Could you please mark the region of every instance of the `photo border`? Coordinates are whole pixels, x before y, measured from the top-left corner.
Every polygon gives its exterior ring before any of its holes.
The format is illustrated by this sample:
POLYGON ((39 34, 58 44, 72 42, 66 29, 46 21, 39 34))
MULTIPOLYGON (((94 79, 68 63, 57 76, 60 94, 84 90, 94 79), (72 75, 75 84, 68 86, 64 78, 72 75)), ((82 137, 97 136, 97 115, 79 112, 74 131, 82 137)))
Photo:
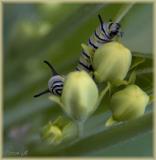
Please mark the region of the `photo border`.
MULTIPOLYGON (((0 82, 0 103, 1 101, 0 115, 1 119, 0 120, 0 126, 1 130, 0 135, 0 146, 3 146, 3 136, 2 138, 3 132, 3 56, 4 52, 3 47, 3 4, 6 3, 20 3, 18 4, 27 3, 59 3, 57 2, 74 3, 98 3, 103 2, 108 3, 106 2, 113 3, 128 3, 132 2, 143 3, 148 3, 152 2, 154 7, 153 12, 154 10, 153 17, 153 31, 154 35, 153 42, 154 67, 154 71, 155 71, 156 65, 156 49, 155 44, 156 31, 155 33, 156 22, 154 18, 156 14, 156 2, 153 0, 145 0, 147 1, 139 0, 97 0, 99 1, 91 0, 48 0, 2 0, 0 3, 0 64, 1 68, 0 73, 1 73, 0 82)), ((153 134, 154 143, 153 144, 153 157, 146 158, 132 157, 134 158, 126 157, 122 157, 112 158, 108 157, 98 158, 85 158, 67 157, 62 158, 58 157, 48 157, 50 158, 44 157, 33 157, 35 158, 29 157, 25 157, 3 158, 3 153, 2 155, 3 149, 3 147, 0 147, 0 154, 2 159, 9 160, 11 159, 12 160, 20 158, 21 159, 30 160, 45 159, 43 160, 56 159, 61 159, 59 160, 68 159, 73 159, 78 160, 82 159, 89 160, 100 159, 119 160, 123 159, 132 160, 150 160, 155 158, 156 151, 155 147, 156 141, 155 134, 153 134)), ((156 118, 155 113, 156 109, 155 102, 154 103, 154 114, 153 118, 154 122, 153 127, 154 133, 156 133, 155 130, 156 118)), ((155 87, 156 81, 155 75, 154 78, 154 97, 156 97, 156 85, 155 87)))

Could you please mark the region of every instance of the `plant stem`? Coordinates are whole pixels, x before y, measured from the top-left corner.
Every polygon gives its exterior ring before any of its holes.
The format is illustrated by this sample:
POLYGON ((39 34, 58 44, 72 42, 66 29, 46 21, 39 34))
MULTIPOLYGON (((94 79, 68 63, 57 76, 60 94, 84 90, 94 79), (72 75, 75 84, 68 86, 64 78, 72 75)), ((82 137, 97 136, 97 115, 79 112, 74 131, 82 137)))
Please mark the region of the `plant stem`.
POLYGON ((83 131, 84 127, 83 129, 84 122, 82 121, 77 121, 78 130, 79 134, 79 138, 82 138, 83 136, 83 131))
POLYGON ((98 107, 101 102, 103 98, 107 92, 108 90, 109 92, 110 87, 110 83, 107 83, 107 85, 102 91, 100 94, 97 104, 98 107))

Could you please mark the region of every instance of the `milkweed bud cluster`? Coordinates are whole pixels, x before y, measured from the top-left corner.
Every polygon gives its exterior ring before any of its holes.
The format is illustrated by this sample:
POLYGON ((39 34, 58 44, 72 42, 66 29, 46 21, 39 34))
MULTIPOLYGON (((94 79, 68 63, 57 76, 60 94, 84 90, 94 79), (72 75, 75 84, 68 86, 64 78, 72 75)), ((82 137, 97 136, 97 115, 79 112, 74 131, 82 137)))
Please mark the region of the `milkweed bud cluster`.
MULTIPOLYGON (((59 75, 54 68, 48 61, 43 61, 48 65, 52 71, 53 75, 48 83, 48 89, 34 96, 37 97, 46 93, 51 93, 50 99, 54 101, 60 105, 62 109, 73 121, 77 123, 78 128, 79 136, 82 135, 82 124, 93 114, 109 90, 109 97, 107 94, 109 101, 109 108, 112 114, 112 116, 107 120, 106 125, 107 126, 111 125, 116 122, 125 121, 133 119, 138 117, 144 114, 147 105, 149 101, 149 96, 138 86, 135 83, 136 76, 135 71, 135 67, 139 64, 143 62, 142 60, 131 67, 132 57, 131 51, 127 47, 120 43, 116 41, 112 41, 116 36, 121 35, 119 23, 104 23, 100 15, 98 15, 100 23, 100 25, 89 39, 87 45, 82 44, 82 50, 78 65, 77 66, 75 71, 69 73, 65 76, 59 75), (101 90, 101 85, 105 86, 103 90, 101 90), (129 80, 126 78, 129 77, 129 80)), ((74 132, 75 126, 71 123, 65 123, 60 118, 52 123, 50 123, 44 127, 42 137, 47 140, 53 144, 59 144, 66 138, 65 134, 66 135, 70 134, 66 137, 72 137, 76 133, 74 132)))
MULTIPOLYGON (((94 75, 97 82, 106 82, 108 81, 113 83, 114 82, 120 81, 120 82, 124 81, 125 77, 126 77, 131 65, 132 57, 132 55, 129 49, 124 46, 123 44, 116 42, 110 42, 97 49, 94 55, 93 59, 94 75)), ((136 118, 144 114, 145 110, 145 108, 147 105, 149 101, 149 96, 138 86, 134 84, 131 84, 127 82, 126 87, 121 90, 119 90, 115 93, 112 94, 110 98, 110 103, 109 107, 112 113, 111 121, 110 118, 106 123, 106 125, 110 125, 117 121, 117 122, 121 121, 125 121, 136 118)))
MULTIPOLYGON (((123 84, 126 86, 122 89, 116 88, 114 92, 109 95, 110 101, 109 108, 113 115, 106 121, 105 125, 109 126, 117 122, 130 120, 138 117, 144 114, 147 105, 149 101, 149 96, 138 86, 131 82, 135 83, 135 75, 133 71, 130 77, 129 76, 129 81, 126 81, 125 78, 130 69, 132 59, 132 55, 129 49, 122 44, 118 42, 109 42, 98 48, 95 53, 91 52, 91 61, 93 68, 93 73, 90 74, 83 70, 81 71, 75 71, 71 72, 65 76, 63 84, 63 88, 61 96, 54 95, 50 96, 50 100, 51 99, 59 104, 63 110, 73 121, 69 123, 64 123, 62 119, 57 119, 56 121, 45 126, 42 133, 42 138, 48 141, 52 144, 59 144, 63 141, 76 135, 75 131, 79 132, 80 138, 82 134, 82 125, 86 120, 98 107, 102 99, 110 88, 110 84, 113 86, 117 87, 123 84), (98 87, 99 83, 109 84, 104 90, 99 93, 100 89, 98 87), (74 123, 75 121, 77 124, 77 128, 75 128, 74 123), (91 75, 93 74, 93 78, 91 75)), ((89 48, 83 45, 83 48, 89 52, 89 48)))
MULTIPOLYGON (((99 102, 101 99, 98 87, 98 83, 108 83, 108 82, 113 84, 118 81, 122 84, 127 85, 122 90, 116 89, 118 90, 110 95, 110 103, 109 108, 112 113, 111 119, 113 122, 126 121, 131 119, 136 118, 144 114, 145 108, 147 105, 149 100, 149 96, 139 87, 124 80, 130 68, 132 59, 132 55, 129 49, 122 44, 118 42, 109 42, 98 48, 95 53, 91 53, 92 57, 93 73, 95 80, 86 72, 82 70, 83 71, 73 71, 66 75, 64 82, 63 90, 61 95, 56 101, 56 97, 52 96, 50 97, 59 104, 67 115, 75 121, 83 122, 98 108, 99 102)), ((110 118, 106 123, 106 125, 111 125, 110 118)), ((105 94, 102 93, 104 97, 105 94)))

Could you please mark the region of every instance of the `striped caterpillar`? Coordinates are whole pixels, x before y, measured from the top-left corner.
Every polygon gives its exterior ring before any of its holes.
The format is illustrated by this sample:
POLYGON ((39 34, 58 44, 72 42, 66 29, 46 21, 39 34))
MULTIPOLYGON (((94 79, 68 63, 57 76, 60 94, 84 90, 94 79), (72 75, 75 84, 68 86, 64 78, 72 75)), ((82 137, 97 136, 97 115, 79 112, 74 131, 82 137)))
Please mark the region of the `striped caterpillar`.
MULTIPOLYGON (((119 35, 122 36, 122 32, 119 31, 121 26, 120 25, 119 23, 114 23, 111 21, 107 22, 109 23, 103 22, 103 21, 100 15, 98 15, 98 16, 100 23, 100 24, 95 31, 90 37, 88 40, 87 45, 93 50, 94 54, 96 50, 101 46, 106 43, 111 42, 114 37, 119 35)), ((86 51, 83 49, 81 53, 80 58, 78 64, 76 68, 76 70, 81 71, 79 70, 84 70, 89 73, 89 72, 93 71, 93 66, 92 68, 90 57, 90 53, 86 51)))

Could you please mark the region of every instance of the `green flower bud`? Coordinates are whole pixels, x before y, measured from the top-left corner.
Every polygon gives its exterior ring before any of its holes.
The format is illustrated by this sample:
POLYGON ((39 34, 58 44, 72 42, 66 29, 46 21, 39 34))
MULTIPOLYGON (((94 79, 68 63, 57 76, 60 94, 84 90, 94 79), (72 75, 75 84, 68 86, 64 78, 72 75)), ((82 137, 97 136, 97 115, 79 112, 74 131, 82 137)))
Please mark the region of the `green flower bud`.
POLYGON ((133 119, 138 117, 144 114, 145 110, 145 108, 147 105, 149 101, 149 96, 140 88, 136 85, 129 85, 124 89, 117 92, 112 96, 110 104, 110 107, 112 111, 112 116, 114 120, 119 121, 123 121, 133 119))
POLYGON ((132 56, 130 51, 126 47, 121 44, 117 42, 112 42, 104 44, 102 47, 101 47, 97 49, 94 55, 93 60, 93 67, 95 71, 94 74, 97 81, 100 82, 107 81, 122 80, 124 79, 130 67, 131 63, 132 56))
POLYGON ((95 111, 97 107, 98 95, 98 89, 95 83, 89 75, 84 71, 76 71, 68 74, 65 80, 62 94, 61 99, 63 106, 63 110, 71 117, 75 120, 81 121, 85 121, 88 117, 89 116, 95 111))
POLYGON ((63 117, 59 116, 54 122, 50 122, 46 125, 43 128, 41 134, 42 139, 46 141, 49 144, 57 145, 65 141, 70 140, 77 136, 78 130, 77 125, 73 122, 68 119, 67 119, 63 117))
POLYGON ((48 142, 48 144, 52 144, 56 145, 61 143, 62 139, 62 133, 59 127, 54 125, 50 122, 45 126, 44 127, 41 134, 42 139, 48 142))

